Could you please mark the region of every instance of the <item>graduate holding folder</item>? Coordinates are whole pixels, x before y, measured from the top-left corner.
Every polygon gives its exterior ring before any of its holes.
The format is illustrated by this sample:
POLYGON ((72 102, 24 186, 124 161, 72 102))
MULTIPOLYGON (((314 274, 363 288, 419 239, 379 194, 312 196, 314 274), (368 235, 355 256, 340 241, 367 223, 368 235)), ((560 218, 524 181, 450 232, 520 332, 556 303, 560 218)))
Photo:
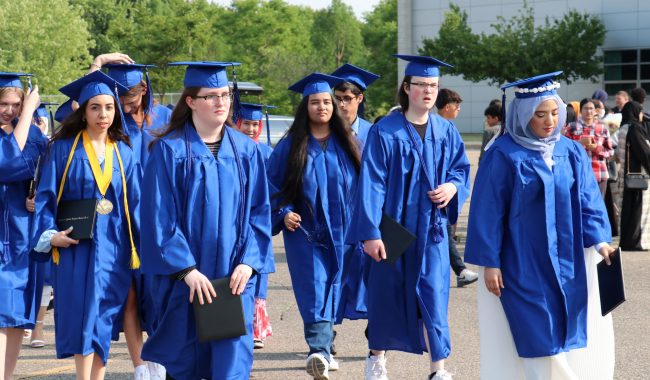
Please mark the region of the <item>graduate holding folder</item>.
POLYGON ((566 107, 556 90, 561 86, 555 79, 561 71, 524 79, 501 86, 502 90, 514 88, 515 95, 504 118, 506 133, 498 137, 482 159, 473 188, 464 261, 481 266, 478 299, 481 351, 481 374, 483 379, 551 379, 613 379, 614 349, 611 317, 601 317, 596 262, 602 257, 609 264, 611 231, 605 206, 587 154, 580 144, 561 135, 561 128, 565 125, 566 107))
POLYGON ((142 239, 143 273, 153 275, 154 303, 158 312, 158 326, 145 344, 142 355, 143 359, 161 363, 167 369, 167 376, 178 380, 206 378, 217 379, 249 379, 253 361, 252 321, 254 298, 253 281, 249 281, 252 274, 265 272, 270 248, 270 209, 263 157, 254 141, 230 127, 227 121, 232 97, 225 68, 234 64, 223 62, 178 62, 171 65, 186 65, 183 92, 172 114, 170 123, 161 136, 153 142, 143 181, 142 227, 147 239, 142 239), (210 281, 229 277, 230 292, 241 296, 244 312, 247 335, 200 343, 197 334, 193 302, 210 303, 219 295, 210 281))
POLYGON ((460 134, 451 123, 437 115, 431 114, 437 95, 441 66, 451 66, 434 58, 421 56, 396 55, 409 62, 397 96, 402 109, 386 116, 371 128, 366 139, 357 193, 352 205, 354 212, 352 225, 346 239, 349 243, 363 241, 365 252, 373 259, 368 268, 367 295, 369 356, 366 361, 365 379, 384 380, 388 377, 384 350, 398 350, 418 354, 429 351, 430 379, 448 379, 452 377, 444 368, 444 361, 451 354, 450 335, 447 316, 449 292, 449 260, 445 224, 454 224, 469 192, 469 164, 460 134), (380 228, 383 214, 390 217, 417 237, 394 264, 386 263, 385 237, 380 228))
POLYGON ((36 214, 33 241, 35 256, 40 259, 52 257, 56 308, 55 315, 56 347, 58 359, 74 356, 78 379, 103 379, 109 352, 112 328, 118 312, 125 301, 131 282, 131 270, 139 267, 138 245, 139 241, 139 207, 141 170, 124 131, 117 91, 127 90, 102 72, 95 72, 64 86, 60 91, 79 103, 79 108, 67 117, 52 139, 47 157, 42 166, 42 172, 36 196, 36 214), (76 239, 69 237, 76 232, 68 228, 68 223, 57 223, 57 214, 73 214, 89 223, 78 224, 78 231, 88 229, 90 233, 82 234, 76 239))

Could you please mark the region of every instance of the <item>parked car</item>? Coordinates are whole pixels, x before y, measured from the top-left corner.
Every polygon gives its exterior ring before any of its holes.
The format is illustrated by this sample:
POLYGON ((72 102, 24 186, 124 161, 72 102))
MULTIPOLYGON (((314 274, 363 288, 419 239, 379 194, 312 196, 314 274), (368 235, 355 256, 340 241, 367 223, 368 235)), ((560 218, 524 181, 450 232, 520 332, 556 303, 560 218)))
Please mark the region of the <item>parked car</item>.
MULTIPOLYGON (((271 145, 275 146, 280 139, 284 136, 286 132, 292 124, 294 120, 294 116, 269 115, 270 131, 271 145)), ((260 143, 268 143, 268 136, 265 123, 264 129, 260 138, 260 143)))

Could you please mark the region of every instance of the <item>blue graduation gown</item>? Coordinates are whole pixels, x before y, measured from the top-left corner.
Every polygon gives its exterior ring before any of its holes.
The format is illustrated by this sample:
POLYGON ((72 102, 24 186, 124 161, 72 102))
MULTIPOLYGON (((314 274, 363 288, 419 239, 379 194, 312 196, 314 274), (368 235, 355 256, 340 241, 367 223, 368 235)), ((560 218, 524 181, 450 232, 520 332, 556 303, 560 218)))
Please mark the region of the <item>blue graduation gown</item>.
POLYGON ((360 141, 362 146, 364 145, 367 138, 368 133, 372 125, 373 124, 368 121, 359 117, 358 116, 359 123, 358 127, 357 136, 360 141))
POLYGON ((198 342, 192 305, 188 302, 189 290, 185 282, 174 279, 171 275, 193 266, 210 279, 230 276, 235 267, 241 263, 248 265, 259 273, 264 271, 271 243, 270 232, 270 208, 263 159, 255 143, 248 137, 226 126, 217 161, 192 126, 188 124, 182 133, 173 133, 158 141, 153 147, 144 175, 142 218, 143 234, 149 238, 142 240, 142 269, 145 274, 152 274, 156 295, 154 301, 158 316, 158 325, 143 347, 142 358, 163 364, 171 376, 178 380, 203 378, 222 379, 248 379, 253 361, 252 320, 253 314, 253 282, 249 281, 242 298, 248 334, 241 337, 202 344, 198 342), (244 180, 244 189, 240 184, 240 176, 231 137, 239 154, 244 180), (243 192, 244 198, 243 233, 238 216, 243 192), (235 242, 241 237, 244 249, 236 251, 235 242))
POLYGON ((582 145, 563 137, 556 143, 553 154, 554 167, 550 170, 539 153, 527 149, 517 144, 507 133, 497 140, 484 156, 477 174, 472 197, 464 261, 483 266, 501 269, 504 287, 500 298, 520 357, 540 357, 586 346, 587 287, 584 248, 603 242, 611 242, 611 231, 605 207, 588 158, 582 145))
MULTIPOLYGON (((150 123, 146 123, 146 118, 141 128, 137 125, 130 114, 124 114, 126 125, 125 130, 128 136, 136 158, 140 163, 141 170, 144 170, 149 154, 149 145, 154 138, 154 133, 160 133, 169 122, 172 111, 165 106, 155 105, 150 114, 150 123)), ((151 285, 151 279, 143 275, 141 270, 137 269, 132 272, 136 293, 138 308, 138 314, 142 330, 151 335, 156 325, 156 314, 150 289, 151 285)), ((114 325, 112 339, 116 341, 119 340, 119 334, 123 329, 123 321, 124 307, 120 312, 114 325)))
MULTIPOLYGON (((439 244, 433 242, 429 231, 432 211, 435 206, 426 193, 430 188, 416 149, 412 145, 406 126, 406 120, 401 112, 394 112, 379 121, 369 132, 364 150, 358 189, 353 205, 354 209, 353 224, 347 237, 348 243, 381 238, 379 227, 383 212, 398 221, 417 236, 415 241, 394 265, 370 260, 368 267, 367 302, 369 326, 369 348, 395 350, 420 354, 426 350, 420 318, 426 327, 433 361, 445 358, 450 354, 450 341, 447 315, 449 288, 449 266, 448 247, 446 235, 439 244)), ((469 164, 461 137, 453 125, 437 115, 429 115, 429 123, 423 145, 416 133, 416 143, 421 146, 431 176, 439 184, 450 182, 456 186, 458 192, 441 214, 443 232, 445 223, 455 223, 469 192, 469 164)))
POLYGON ((2 245, 0 247, 0 328, 33 328, 38 309, 37 292, 36 264, 30 259, 29 252, 30 225, 34 214, 27 211, 25 203, 28 195, 29 183, 33 178, 38 158, 46 149, 47 139, 36 126, 31 125, 24 150, 20 150, 13 134, 7 134, 0 128, 0 212, 2 219, 0 226, 0 237, 2 245))
MULTIPOLYGON (((275 272, 275 268, 274 255, 272 251, 272 245, 269 246, 270 250, 267 254, 266 264, 267 262, 265 273, 258 273, 255 288, 255 298, 266 299, 268 290, 268 274, 275 272)), ((273 150, 270 146, 264 143, 258 143, 258 148, 262 157, 264 161, 265 167, 268 165, 268 161, 270 157, 273 150)))
MULTIPOLYGON (((52 278, 55 291, 55 325, 57 358, 65 358, 77 354, 87 355, 94 352, 106 363, 109 353, 112 328, 118 313, 125 301, 131 282, 131 248, 125 212, 122 179, 117 157, 114 151, 112 180, 104 196, 112 202, 114 208, 110 214, 104 215, 97 213, 92 240, 81 240, 78 245, 59 249, 60 261, 58 265, 52 265, 52 278)), ((35 247, 42 233, 48 230, 60 230, 56 225, 57 195, 61 179, 74 139, 69 138, 52 142, 43 168, 36 198, 35 232, 32 243, 35 247)), ((78 141, 68 172, 61 201, 88 199, 101 199, 82 141, 78 141)), ((139 240, 139 212, 141 169, 130 147, 122 142, 116 142, 123 162, 133 237, 137 248, 139 240)))
POLYGON ((138 127, 130 114, 124 114, 126 125, 125 130, 128 135, 136 157, 141 164, 143 171, 149 155, 149 145, 155 138, 154 134, 161 132, 170 120, 172 111, 165 106, 155 105, 152 110, 149 116, 151 122, 147 124, 146 119, 143 123, 142 128, 138 127))
MULTIPOLYGON (((357 182, 357 175, 353 164, 333 134, 331 134, 325 151, 311 135, 307 146, 307 161, 305 167, 300 203, 286 206, 278 210, 280 197, 272 198, 272 218, 274 235, 283 230, 283 235, 289 271, 298 307, 304 323, 335 322, 341 291, 341 271, 345 252, 351 249, 351 245, 345 245, 344 238, 350 223, 349 202, 357 182), (301 226, 320 242, 316 243, 309 242, 305 233, 299 229, 293 232, 286 230, 283 217, 290 211, 298 213, 302 218, 301 226)), ((269 186, 272 195, 278 192, 284 183, 291 146, 291 135, 279 142, 271 155, 268 166, 269 186)))

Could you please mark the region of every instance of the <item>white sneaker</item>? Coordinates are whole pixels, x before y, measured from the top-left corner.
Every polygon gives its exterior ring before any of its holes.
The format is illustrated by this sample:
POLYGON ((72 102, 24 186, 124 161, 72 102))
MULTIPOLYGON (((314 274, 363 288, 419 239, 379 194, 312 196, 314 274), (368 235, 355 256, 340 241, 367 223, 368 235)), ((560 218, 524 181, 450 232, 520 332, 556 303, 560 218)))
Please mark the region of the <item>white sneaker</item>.
POLYGON ((478 273, 475 272, 466 268, 461 271, 461 272, 459 276, 457 276, 457 287, 463 287, 472 283, 476 282, 478 279, 478 273))
POLYGON ((306 370, 308 374, 314 378, 314 380, 329 380, 329 373, 328 375, 329 364, 323 355, 319 353, 312 353, 307 359, 306 366, 306 370))
POLYGON ((439 370, 438 370, 434 376, 427 379, 431 380, 453 380, 452 375, 451 373, 443 369, 439 370))
POLYGON ((134 369, 134 380, 151 380, 150 373, 148 368, 146 364, 141 365, 137 366, 134 369))
POLYGON ((149 370, 150 378, 150 380, 165 380, 166 378, 166 371, 165 367, 160 364, 153 362, 148 362, 150 361, 146 362, 146 363, 149 370))
POLYGON ((339 369, 339 363, 332 354, 330 357, 329 368, 330 371, 338 371, 339 369))
POLYGON ((366 358, 364 372, 365 380, 388 380, 387 373, 386 364, 386 360, 385 355, 378 356, 372 355, 366 358))

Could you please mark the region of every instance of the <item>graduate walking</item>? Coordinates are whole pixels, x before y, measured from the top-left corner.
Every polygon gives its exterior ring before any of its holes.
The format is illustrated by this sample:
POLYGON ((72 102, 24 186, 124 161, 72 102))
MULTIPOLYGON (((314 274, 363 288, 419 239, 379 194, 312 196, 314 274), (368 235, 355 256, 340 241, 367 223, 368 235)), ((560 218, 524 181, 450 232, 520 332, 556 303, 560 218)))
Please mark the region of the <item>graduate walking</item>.
POLYGON ((0 237, 2 244, 0 248, 0 380, 11 379, 20 351, 24 329, 33 329, 38 309, 37 299, 39 298, 35 263, 30 260, 29 251, 30 228, 34 210, 33 203, 27 203, 29 183, 34 177, 38 159, 44 152, 47 145, 47 140, 38 127, 32 124, 32 117, 39 104, 40 99, 37 87, 25 91, 20 78, 31 74, 0 72, 0 213, 3 221, 0 225, 0 237))
POLYGON ((141 170, 124 131, 117 91, 127 91, 124 87, 101 72, 94 72, 65 86, 59 90, 78 103, 80 107, 67 117, 52 139, 42 173, 36 196, 36 213, 33 243, 37 259, 53 260, 52 272, 56 308, 54 312, 57 358, 74 357, 78 379, 103 379, 109 354, 112 329, 119 311, 124 303, 131 283, 131 271, 139 266, 137 248, 139 241, 139 206, 141 170), (95 223, 88 225, 89 234, 78 239, 70 237, 73 230, 64 222, 57 222, 57 214, 65 212, 95 223), (90 202, 93 207, 85 207, 90 202))
POLYGON ((296 299, 303 322, 305 339, 309 348, 306 370, 315 379, 329 379, 329 371, 338 370, 338 363, 331 354, 333 329, 341 294, 341 274, 345 255, 356 248, 356 244, 345 244, 344 239, 350 224, 349 202, 355 188, 359 166, 359 153, 356 139, 337 114, 331 88, 343 80, 340 78, 314 72, 288 88, 303 95, 296 113, 295 120, 284 138, 278 143, 269 160, 268 171, 272 205, 273 234, 283 233, 287 262, 296 299))
POLYGON ((439 66, 451 66, 432 57, 395 55, 409 62, 397 95, 402 109, 389 114, 372 127, 366 140, 356 196, 352 204, 354 221, 347 236, 347 243, 364 242, 364 251, 374 259, 368 268, 367 299, 370 354, 366 361, 365 380, 387 380, 385 350, 397 350, 419 354, 429 351, 430 379, 450 379, 451 375, 444 368, 444 361, 451 353, 450 339, 447 314, 449 293, 449 258, 445 225, 455 223, 469 191, 469 164, 460 134, 450 122, 431 112, 437 96, 440 73, 439 66), (394 219, 417 237, 395 264, 382 263, 386 255, 380 224, 383 214, 394 219))
POLYGON ((270 210, 264 160, 256 144, 250 139, 229 126, 228 117, 232 97, 225 68, 234 64, 221 62, 177 62, 170 65, 186 65, 183 93, 173 111, 170 123, 159 138, 153 141, 143 180, 142 218, 143 234, 148 237, 142 241, 143 273, 153 275, 154 303, 158 315, 156 328, 144 345, 142 359, 163 364, 169 377, 178 380, 211 379, 249 379, 253 361, 252 323, 254 299, 254 282, 249 280, 254 273, 264 273, 271 242, 270 210), (192 302, 211 303, 214 297, 219 297, 209 280, 228 278, 231 293, 241 296, 247 334, 239 337, 199 343, 192 302))

